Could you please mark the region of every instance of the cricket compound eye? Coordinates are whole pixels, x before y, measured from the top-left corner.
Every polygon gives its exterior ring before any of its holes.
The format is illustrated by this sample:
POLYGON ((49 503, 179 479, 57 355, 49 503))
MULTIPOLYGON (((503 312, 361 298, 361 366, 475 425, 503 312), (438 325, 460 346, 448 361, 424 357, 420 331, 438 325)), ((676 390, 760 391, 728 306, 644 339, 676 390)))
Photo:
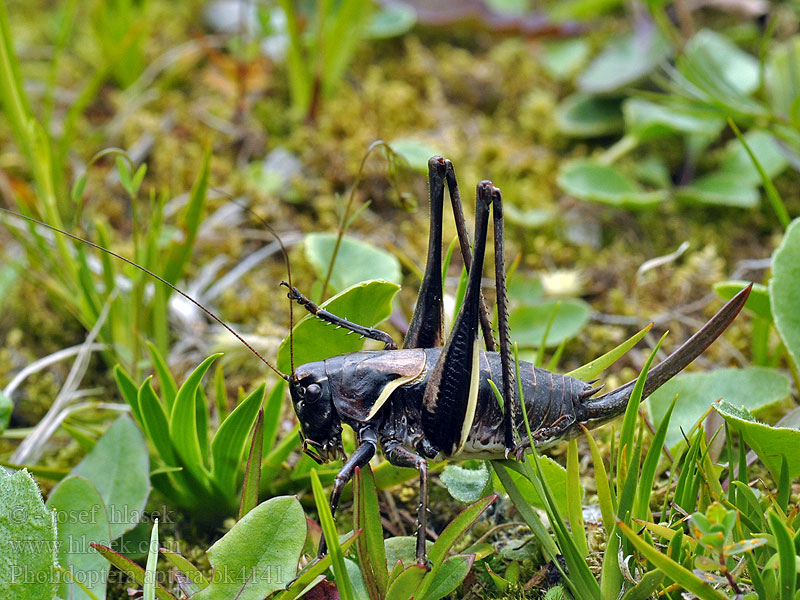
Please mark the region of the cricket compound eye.
POLYGON ((321 387, 315 383, 311 383, 306 389, 305 400, 310 404, 315 403, 321 396, 321 387))

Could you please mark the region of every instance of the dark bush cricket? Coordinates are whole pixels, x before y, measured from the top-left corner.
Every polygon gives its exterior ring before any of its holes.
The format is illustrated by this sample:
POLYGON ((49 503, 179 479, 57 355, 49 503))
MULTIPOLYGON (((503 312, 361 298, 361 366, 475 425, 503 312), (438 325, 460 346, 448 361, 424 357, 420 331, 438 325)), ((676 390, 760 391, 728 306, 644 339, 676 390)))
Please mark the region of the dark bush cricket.
MULTIPOLYGON (((354 352, 295 367, 289 376, 279 371, 220 319, 172 284, 128 259, 84 239, 6 209, 1 210, 36 223, 108 253, 144 271, 194 303, 230 331, 277 374, 288 382, 293 405, 302 429, 303 451, 319 463, 341 457, 346 461, 336 476, 330 500, 331 511, 336 511, 342 489, 358 468, 367 464, 379 445, 388 461, 398 466, 417 468, 421 477, 416 553, 419 564, 425 564, 425 530, 427 506, 427 460, 482 458, 499 460, 512 454, 521 460, 528 447, 513 368, 508 327, 502 200, 500 192, 489 180, 477 184, 475 236, 472 252, 454 170, 449 160, 435 156, 429 161, 430 227, 427 263, 415 310, 400 350, 389 333, 355 324, 319 308, 288 282, 288 297, 324 321, 384 343, 384 350, 354 352), (444 188, 448 187, 463 259, 468 272, 466 293, 450 334, 445 339, 441 259, 444 188), (490 213, 493 223, 499 346, 495 342, 481 285, 490 213), (349 458, 344 455, 341 435, 343 422, 355 431, 359 445, 349 458), (503 410, 490 386, 491 379, 503 397, 503 410), (486 349, 479 347, 482 335, 486 349)), ((595 396, 601 387, 519 362, 520 384, 535 446, 543 448, 578 435, 581 427, 594 428, 624 413, 634 387, 633 381, 601 396, 595 396)), ((744 305, 751 290, 748 286, 722 307, 700 330, 648 373, 642 397, 646 397, 693 361, 728 327, 744 305)), ((323 538, 320 555, 326 550, 323 538)))

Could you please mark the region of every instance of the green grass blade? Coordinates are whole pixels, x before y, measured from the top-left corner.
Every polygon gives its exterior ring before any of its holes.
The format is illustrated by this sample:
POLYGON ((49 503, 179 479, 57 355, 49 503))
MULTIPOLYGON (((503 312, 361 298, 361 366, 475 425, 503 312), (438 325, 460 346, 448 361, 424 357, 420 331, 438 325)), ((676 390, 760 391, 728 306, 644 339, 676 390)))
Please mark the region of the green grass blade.
POLYGON ((445 529, 433 545, 429 553, 430 570, 424 577, 420 585, 414 593, 414 597, 423 598, 436 577, 450 550, 457 540, 463 537, 467 531, 477 519, 496 499, 498 495, 491 495, 474 503, 462 511, 445 529))
POLYGON ((645 460, 640 473, 640 481, 636 493, 636 499, 634 504, 633 513, 633 518, 648 519, 648 512, 649 502, 659 460, 663 447, 670 419, 677 400, 677 395, 667 411, 658 429, 651 445, 646 455, 645 460))
POLYGON ((327 544, 332 563, 338 590, 342 600, 354 600, 353 588, 345 566, 342 548, 339 542, 333 517, 316 470, 311 470, 311 477, 312 489, 322 528, 327 544))
POLYGON ((647 600, 652 597, 664 579, 664 575, 661 571, 654 569, 642 575, 638 583, 624 594, 621 600, 647 600))
POLYGON ((113 370, 114 377, 117 383, 119 389, 123 397, 130 407, 133 414, 139 424, 143 426, 143 422, 139 406, 138 397, 139 392, 138 387, 133 380, 120 365, 116 365, 113 370))
POLYGON ((589 430, 584 427, 583 430, 589 444, 595 472, 595 478, 599 502, 603 523, 607 532, 612 531, 615 525, 616 500, 615 500, 610 483, 599 448, 589 430))
POLYGON ((547 323, 543 334, 541 342, 537 350, 537 354, 535 360, 535 365, 540 366, 542 365, 545 350, 547 342, 552 326, 561 307, 561 301, 557 302, 547 323))
POLYGON ((661 345, 667 334, 666 332, 656 345, 639 375, 633 389, 624 417, 620 437, 617 460, 618 490, 621 483, 622 475, 628 472, 633 462, 634 438, 636 422, 644 386, 649 370, 661 345), (623 453, 627 454, 627 462, 623 462, 623 453))
POLYGON ((143 600, 155 600, 156 595, 157 569, 157 564, 159 548, 158 529, 158 518, 156 518, 152 528, 145 573, 143 592, 143 600))
POLYGON ((204 481, 209 475, 204 468, 205 460, 202 451, 199 434, 206 435, 206 431, 198 432, 197 427, 197 391, 204 376, 212 364, 221 354, 214 354, 203 361, 189 376, 178 391, 174 405, 170 415, 169 431, 173 445, 184 464, 199 480, 204 481))
POLYGON ((703 581, 693 573, 657 550, 642 539, 629 527, 623 521, 618 521, 617 526, 643 556, 666 575, 677 583, 703 600, 727 600, 726 596, 703 581))
POLYGON ((582 509, 581 496, 582 487, 580 483, 577 440, 573 439, 568 442, 567 467, 567 494, 568 516, 573 539, 580 553, 584 558, 587 557, 589 552, 582 509))
MULTIPOLYGON (((219 487, 227 494, 234 494, 237 482, 237 478, 245 449, 247 445, 248 435, 252 429, 265 395, 266 384, 264 382, 240 404, 235 409, 219 428, 211 443, 212 469, 212 477, 219 487)), ((260 451, 258 457, 258 464, 262 463, 260 451)), ((259 443, 263 445, 263 433, 259 443)))
MULTIPOLYGON (((313 565, 304 570, 291 584, 287 590, 275 597, 275 600, 295 600, 306 588, 311 583, 319 576, 330 568, 331 564, 331 556, 327 555, 313 565)), ((360 537, 360 532, 357 532, 341 544, 343 554, 346 554, 355 541, 360 537)))
POLYGON ((354 529, 363 531, 356 544, 356 549, 359 559, 359 563, 367 590, 372 600, 380 600, 385 597, 388 583, 388 576, 382 526, 374 478, 370 468, 368 464, 362 469, 356 469, 354 481, 354 529))
POLYGON ((191 563, 188 559, 177 553, 165 548, 160 548, 161 553, 169 563, 179 570, 185 577, 191 588, 189 591, 195 593, 209 586, 209 582, 205 577, 200 570, 191 563))
POLYGON ((202 221, 202 217, 209 181, 211 146, 209 145, 206 149, 198 177, 190 192, 189 202, 183 214, 180 225, 184 235, 180 244, 172 246, 167 256, 166 265, 163 276, 166 280, 174 285, 177 281, 190 257, 197 232, 202 221))
POLYGON ((502 484, 515 506, 541 546, 545 557, 549 560, 554 560, 561 553, 539 517, 530 505, 526 501, 520 490, 513 481, 507 471, 503 461, 492 461, 492 464, 502 484))
POLYGON ((260 487, 260 479, 261 471, 260 467, 263 454, 263 435, 264 413, 263 409, 259 409, 255 424, 253 426, 250 438, 250 448, 245 470, 239 514, 239 521, 251 510, 257 506, 260 487))
POLYGON ((784 229, 788 228, 791 219, 780 195, 758 159, 752 151, 746 140, 735 123, 732 118, 728 118, 728 123, 732 130, 743 146, 757 170, 760 176, 768 198, 777 217, 784 229))
POLYGON ((624 355, 635 345, 649 332, 653 325, 652 323, 618 346, 607 353, 572 371, 565 374, 569 376, 586 381, 594 378, 624 355))
POLYGON ((277 474, 284 468, 283 463, 290 454, 300 443, 300 437, 299 435, 300 427, 298 423, 269 453, 262 461, 261 470, 261 477, 262 493, 266 493, 269 490, 268 483, 272 483, 277 474))
POLYGON ((287 385, 284 380, 279 380, 275 385, 269 395, 264 406, 265 417, 264 438, 264 448, 269 450, 273 448, 276 442, 280 423, 281 412, 283 408, 283 401, 287 385))
POLYGON ((218 418, 218 422, 220 425, 224 422, 228 415, 228 411, 227 400, 228 400, 224 372, 224 370, 221 364, 218 364, 215 370, 214 379, 214 399, 218 418))
POLYGON ((795 600, 796 579, 797 577, 796 554, 794 545, 790 531, 774 510, 770 509, 767 514, 767 518, 771 529, 775 538, 775 542, 777 546, 779 563, 780 600, 795 600))

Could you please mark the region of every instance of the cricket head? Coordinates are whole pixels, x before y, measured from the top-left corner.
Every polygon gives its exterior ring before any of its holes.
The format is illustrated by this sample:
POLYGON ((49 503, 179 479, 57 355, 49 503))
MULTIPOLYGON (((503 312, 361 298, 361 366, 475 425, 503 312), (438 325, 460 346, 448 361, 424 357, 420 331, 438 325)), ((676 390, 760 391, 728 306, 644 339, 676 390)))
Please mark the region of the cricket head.
POLYGON ((341 436, 342 429, 340 418, 334 406, 333 397, 324 362, 320 361, 298 366, 289 382, 290 392, 295 412, 301 425, 301 438, 303 442, 303 451, 319 464, 345 456, 341 436))

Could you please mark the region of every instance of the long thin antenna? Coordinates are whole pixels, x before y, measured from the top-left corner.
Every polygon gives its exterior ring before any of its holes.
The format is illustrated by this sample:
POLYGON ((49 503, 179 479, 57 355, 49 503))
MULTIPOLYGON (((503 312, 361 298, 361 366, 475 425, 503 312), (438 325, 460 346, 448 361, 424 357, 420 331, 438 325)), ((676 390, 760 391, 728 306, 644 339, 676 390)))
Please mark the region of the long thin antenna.
MULTIPOLYGON (((237 202, 234 198, 229 198, 229 201, 245 210, 261 223, 277 241, 281 249, 283 256, 286 268, 288 282, 290 291, 293 285, 289 258, 288 253, 280 237, 270 224, 252 208, 244 204, 237 202)), ((291 376, 293 377, 295 372, 293 344, 293 336, 294 318, 293 320, 294 304, 291 294, 287 294, 289 301, 289 344, 291 376)))
POLYGON ((214 320, 225 328, 255 355, 279 376, 286 381, 290 381, 290 377, 280 371, 268 361, 231 327, 216 315, 193 298, 174 285, 155 273, 129 259, 95 243, 36 219, 5 208, 0 206, 0 210, 15 217, 23 219, 56 232, 83 243, 108 254, 140 270, 161 282, 194 304, 214 320))

